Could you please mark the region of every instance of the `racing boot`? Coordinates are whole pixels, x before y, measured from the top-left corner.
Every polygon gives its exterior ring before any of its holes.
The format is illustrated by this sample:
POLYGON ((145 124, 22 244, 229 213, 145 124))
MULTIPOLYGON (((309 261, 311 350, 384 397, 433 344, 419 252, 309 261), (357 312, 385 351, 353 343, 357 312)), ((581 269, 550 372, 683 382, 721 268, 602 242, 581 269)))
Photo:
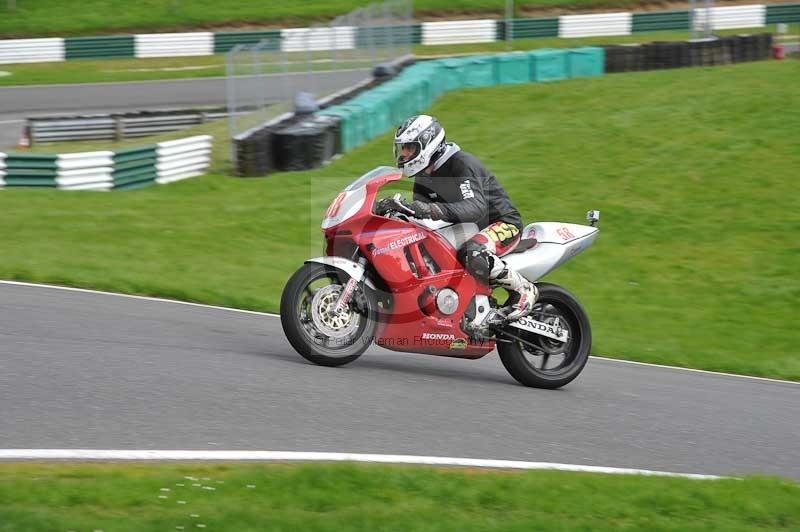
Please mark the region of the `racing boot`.
POLYGON ((511 311, 506 317, 510 321, 515 321, 530 314, 538 298, 539 293, 537 287, 517 272, 506 267, 493 279, 494 284, 505 289, 510 292, 515 292, 519 295, 519 299, 510 307, 511 311))

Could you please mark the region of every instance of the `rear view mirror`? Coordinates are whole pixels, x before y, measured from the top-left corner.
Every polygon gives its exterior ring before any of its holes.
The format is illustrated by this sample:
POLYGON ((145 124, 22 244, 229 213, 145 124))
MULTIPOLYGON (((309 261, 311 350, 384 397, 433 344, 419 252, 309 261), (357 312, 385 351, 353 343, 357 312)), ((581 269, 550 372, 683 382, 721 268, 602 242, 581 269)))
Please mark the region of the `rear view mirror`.
POLYGON ((600 218, 600 211, 598 210, 592 210, 588 211, 586 216, 587 220, 592 227, 595 227, 598 222, 600 218))

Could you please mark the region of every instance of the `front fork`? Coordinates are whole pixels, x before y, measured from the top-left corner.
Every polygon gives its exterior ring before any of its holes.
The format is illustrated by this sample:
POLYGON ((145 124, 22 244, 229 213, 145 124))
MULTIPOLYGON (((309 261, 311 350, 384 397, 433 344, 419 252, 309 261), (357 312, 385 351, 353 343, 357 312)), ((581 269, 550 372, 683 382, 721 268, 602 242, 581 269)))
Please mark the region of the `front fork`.
MULTIPOLYGON (((338 314, 344 311, 347 307, 357 286, 358 282, 354 277, 350 277, 341 294, 335 306, 334 313, 338 314)), ((358 264, 363 268, 366 266, 367 260, 365 257, 361 256, 358 260, 358 264)))

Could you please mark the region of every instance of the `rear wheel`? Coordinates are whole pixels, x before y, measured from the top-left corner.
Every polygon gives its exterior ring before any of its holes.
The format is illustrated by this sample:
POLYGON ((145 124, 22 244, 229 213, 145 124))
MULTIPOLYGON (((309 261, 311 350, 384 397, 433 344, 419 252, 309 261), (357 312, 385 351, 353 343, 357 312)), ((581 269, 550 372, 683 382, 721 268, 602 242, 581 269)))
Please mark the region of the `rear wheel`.
POLYGON ((539 297, 530 318, 568 330, 568 342, 561 342, 513 327, 507 327, 508 333, 517 339, 499 333, 497 347, 502 363, 512 376, 522 384, 532 387, 554 389, 566 385, 578 376, 587 362, 591 347, 591 328, 587 314, 575 297, 566 290, 556 285, 547 283, 536 283, 539 290, 539 297))
POLYGON ((374 295, 363 285, 357 287, 347 307, 340 312, 335 310, 339 297, 350 278, 347 274, 335 268, 317 263, 307 263, 290 278, 282 294, 280 315, 283 329, 290 343, 301 356, 314 363, 325 366, 340 366, 356 360, 372 343, 377 323, 377 306, 374 295))

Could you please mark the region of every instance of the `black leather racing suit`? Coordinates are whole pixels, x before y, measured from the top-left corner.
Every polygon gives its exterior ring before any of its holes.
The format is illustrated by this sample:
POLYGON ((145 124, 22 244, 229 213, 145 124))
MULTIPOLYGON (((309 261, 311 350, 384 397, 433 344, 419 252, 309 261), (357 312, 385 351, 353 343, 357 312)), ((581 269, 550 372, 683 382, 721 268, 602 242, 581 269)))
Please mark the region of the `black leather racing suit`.
POLYGON ((416 176, 413 191, 413 199, 437 204, 443 212, 443 220, 454 223, 476 223, 479 228, 484 228, 497 221, 507 222, 522 230, 522 221, 520 213, 511 202, 507 194, 495 177, 481 162, 478 158, 464 151, 457 151, 429 176, 423 173, 416 176))

